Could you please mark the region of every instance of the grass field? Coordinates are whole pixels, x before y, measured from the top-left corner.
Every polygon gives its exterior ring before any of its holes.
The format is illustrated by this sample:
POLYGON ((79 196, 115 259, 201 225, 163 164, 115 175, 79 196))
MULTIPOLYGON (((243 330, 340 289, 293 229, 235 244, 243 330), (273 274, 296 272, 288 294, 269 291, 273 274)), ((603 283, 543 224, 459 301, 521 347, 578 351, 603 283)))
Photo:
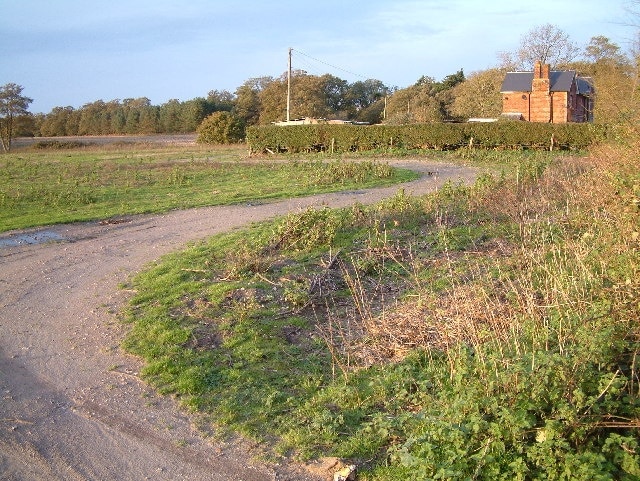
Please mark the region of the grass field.
POLYGON ((464 161, 500 167, 468 188, 451 184, 432 195, 414 198, 400 194, 377 205, 336 210, 312 209, 230 234, 218 236, 167 258, 134 279, 129 287, 137 292, 125 316, 132 329, 125 348, 147 360, 143 375, 163 393, 177 396, 185 407, 209 415, 212 423, 262 442, 268 455, 306 459, 332 455, 358 465, 360 480, 453 479, 590 479, 640 479, 640 394, 638 309, 640 305, 640 178, 633 149, 602 149, 583 158, 521 152, 470 153, 464 161))
MULTIPOLYGON (((487 170, 472 187, 450 184, 431 195, 416 198, 401 193, 378 204, 337 210, 311 209, 213 238, 167 257, 134 278, 128 287, 136 293, 123 317, 132 326, 124 347, 145 359, 144 377, 162 393, 178 397, 185 408, 199 412, 224 431, 242 434, 263 444, 265 456, 307 459, 332 455, 357 465, 360 480, 453 479, 592 479, 640 480, 640 328, 640 175, 636 163, 639 145, 622 148, 603 147, 583 156, 509 151, 438 153, 429 158, 477 164, 487 170)), ((394 170, 370 157, 338 160, 332 157, 248 159, 244 148, 205 148, 194 146, 104 146, 63 149, 24 149, 0 157, 0 230, 198 206, 254 201, 387 184, 410 179, 413 173, 394 170)))
POLYGON ((371 161, 365 162, 280 160, 276 161, 248 159, 245 147, 206 148, 193 146, 128 145, 121 144, 63 149, 25 149, 0 156, 0 232, 24 227, 108 218, 121 215, 157 212, 208 205, 218 205, 292 197, 332 191, 393 184, 415 178, 416 174, 371 161))

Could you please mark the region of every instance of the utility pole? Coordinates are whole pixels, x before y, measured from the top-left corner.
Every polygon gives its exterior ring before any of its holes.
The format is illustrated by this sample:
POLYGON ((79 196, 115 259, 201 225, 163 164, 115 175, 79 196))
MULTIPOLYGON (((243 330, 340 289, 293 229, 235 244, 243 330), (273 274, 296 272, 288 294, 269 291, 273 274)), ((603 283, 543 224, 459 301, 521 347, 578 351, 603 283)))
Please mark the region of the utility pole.
POLYGON ((289 48, 288 53, 288 60, 287 83, 287 93, 286 116, 286 121, 289 122, 290 120, 290 101, 291 79, 291 66, 292 48, 289 48))

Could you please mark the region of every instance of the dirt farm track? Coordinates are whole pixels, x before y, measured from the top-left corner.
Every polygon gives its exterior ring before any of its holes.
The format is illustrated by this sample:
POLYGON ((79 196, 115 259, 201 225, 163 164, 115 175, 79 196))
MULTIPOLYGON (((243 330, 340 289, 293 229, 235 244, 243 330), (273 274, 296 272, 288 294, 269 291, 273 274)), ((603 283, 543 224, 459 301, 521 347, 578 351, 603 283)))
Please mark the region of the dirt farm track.
MULTIPOLYGON (((316 196, 255 205, 239 205, 176 211, 160 215, 132 216, 115 223, 90 222, 0 233, 0 480, 42 481, 47 480, 202 480, 213 481, 314 480, 308 472, 294 466, 270 465, 257 461, 251 445, 241 441, 221 442, 198 426, 198 417, 183 414, 173 399, 159 396, 139 379, 140 361, 119 349, 127 328, 116 318, 129 294, 118 287, 147 264, 198 239, 313 205, 346 206, 356 202, 371 203, 397 193, 399 186, 316 196)), ((432 191, 450 179, 471 182, 476 175, 472 168, 405 159, 389 163, 423 172, 421 179, 402 185, 407 193, 421 194, 432 191)))

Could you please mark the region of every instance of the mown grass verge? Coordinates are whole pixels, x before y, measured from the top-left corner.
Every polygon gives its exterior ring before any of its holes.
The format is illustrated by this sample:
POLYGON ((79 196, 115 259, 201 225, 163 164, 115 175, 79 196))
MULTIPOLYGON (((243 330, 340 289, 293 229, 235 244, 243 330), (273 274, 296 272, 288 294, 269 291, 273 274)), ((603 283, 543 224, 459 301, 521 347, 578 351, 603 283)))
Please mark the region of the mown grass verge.
POLYGON ((218 236, 163 260, 131 281, 136 291, 126 317, 133 327, 124 346, 147 361, 143 376, 162 392, 178 397, 187 408, 211 415, 212 422, 265 443, 279 454, 304 459, 332 455, 358 464, 360 480, 444 479, 640 479, 638 343, 640 216, 640 178, 632 153, 602 150, 587 158, 508 154, 512 167, 502 176, 483 175, 472 187, 450 184, 433 195, 416 198, 399 193, 381 204, 338 210, 307 210, 239 232, 218 236))
POLYGON ((64 150, 24 150, 0 156, 0 231, 49 224, 110 218, 116 216, 164 211, 209 205, 220 205, 256 201, 263 201, 332 191, 389 185, 414 179, 418 175, 407 170, 395 169, 374 160, 355 162, 332 159, 277 161, 246 159, 246 148, 233 147, 210 149, 187 147, 151 147, 122 145, 97 148, 75 148, 64 150))

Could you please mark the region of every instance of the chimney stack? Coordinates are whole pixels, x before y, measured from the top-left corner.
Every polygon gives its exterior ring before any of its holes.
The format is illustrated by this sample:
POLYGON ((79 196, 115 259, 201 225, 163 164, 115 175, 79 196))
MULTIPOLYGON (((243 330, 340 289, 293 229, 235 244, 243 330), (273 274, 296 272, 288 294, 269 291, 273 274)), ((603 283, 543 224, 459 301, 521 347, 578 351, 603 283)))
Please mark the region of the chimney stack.
POLYGON ((548 122, 552 121, 552 101, 550 89, 550 68, 549 64, 544 64, 540 61, 536 61, 534 69, 532 84, 532 90, 530 95, 529 120, 539 122, 548 122))
POLYGON ((536 79, 540 79, 542 75, 542 68, 541 63, 540 61, 536 61, 534 67, 533 78, 536 79))
POLYGON ((550 65, 548 64, 544 64, 542 67, 542 77, 540 78, 549 79, 550 79, 550 65))
POLYGON ((536 79, 549 79, 550 77, 550 65, 548 64, 543 64, 539 61, 536 61, 534 68, 534 74, 533 78, 536 79))

